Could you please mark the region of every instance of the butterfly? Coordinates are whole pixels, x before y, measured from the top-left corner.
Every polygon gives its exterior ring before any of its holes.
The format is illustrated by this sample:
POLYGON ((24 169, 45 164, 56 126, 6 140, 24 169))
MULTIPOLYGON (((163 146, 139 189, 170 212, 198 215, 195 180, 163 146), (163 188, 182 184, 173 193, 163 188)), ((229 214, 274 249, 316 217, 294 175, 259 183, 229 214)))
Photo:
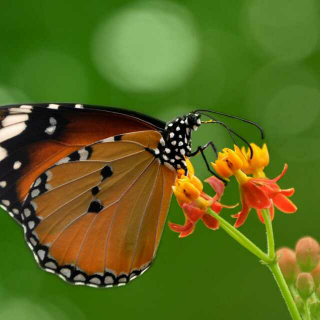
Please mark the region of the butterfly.
MULTIPOLYGON (((192 152, 191 141, 192 132, 198 129, 202 123, 217 123, 227 126, 209 115, 207 110, 197 110, 177 118, 167 123, 140 113, 118 108, 73 104, 28 104, 4 106, 0 108, 0 204, 23 228, 26 241, 40 267, 70 283, 95 287, 110 287, 124 285, 146 271, 154 260, 166 219, 178 169, 187 170, 185 158, 201 153, 208 169, 212 173, 203 151, 209 147, 216 149, 212 141, 192 152), (201 116, 208 116, 210 121, 202 121, 201 116)), ((234 133, 246 142, 243 138, 227 127, 230 134, 234 133)), ((256 125, 250 121, 239 119, 256 125)))

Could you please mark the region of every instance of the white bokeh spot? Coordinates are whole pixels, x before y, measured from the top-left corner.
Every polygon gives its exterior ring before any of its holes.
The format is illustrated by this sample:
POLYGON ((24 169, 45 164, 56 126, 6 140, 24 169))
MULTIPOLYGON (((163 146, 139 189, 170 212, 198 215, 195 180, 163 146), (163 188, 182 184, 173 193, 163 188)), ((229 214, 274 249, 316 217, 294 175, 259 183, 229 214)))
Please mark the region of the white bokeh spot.
POLYGON ((249 1, 245 9, 245 23, 248 19, 249 32, 254 40, 268 53, 282 60, 294 61, 302 59, 312 53, 316 46, 319 39, 319 21, 317 13, 317 6, 315 0, 259 0, 255 1, 249 1))
POLYGON ((317 118, 320 114, 320 91, 314 88, 298 85, 291 85, 283 88, 272 96, 265 109, 263 118, 265 119, 264 124, 276 135, 296 135, 312 127, 317 120, 317 118))
POLYGON ((176 4, 164 1, 158 2, 146 1, 128 5, 116 11, 105 19, 95 32, 92 49, 93 58, 97 69, 105 79, 111 81, 117 86, 125 90, 141 92, 170 90, 180 85, 189 78, 198 61, 199 55, 199 41, 192 17, 186 9, 176 4))

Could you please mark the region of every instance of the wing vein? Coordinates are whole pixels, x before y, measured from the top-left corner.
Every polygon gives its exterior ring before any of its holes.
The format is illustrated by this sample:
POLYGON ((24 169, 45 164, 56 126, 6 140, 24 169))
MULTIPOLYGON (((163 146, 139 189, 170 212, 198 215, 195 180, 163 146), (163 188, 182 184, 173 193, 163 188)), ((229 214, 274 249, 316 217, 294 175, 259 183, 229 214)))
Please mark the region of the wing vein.
MULTIPOLYGON (((127 189, 115 203, 118 203, 117 207, 113 215, 110 226, 109 227, 107 236, 106 240, 105 251, 105 255, 104 270, 106 270, 106 255, 108 248, 109 239, 111 234, 111 230, 112 230, 115 218, 116 215, 119 207, 119 203, 120 201, 123 197, 132 187, 132 186, 136 184, 137 182, 144 174, 152 164, 155 160, 154 158, 150 163, 137 178, 127 189)), ((109 206, 110 208, 110 205, 109 206)))
POLYGON ((140 222, 138 231, 136 239, 136 243, 134 253, 129 271, 129 275, 132 270, 132 268, 135 258, 137 250, 139 240, 141 232, 143 222, 151 200, 153 196, 155 190, 156 184, 160 170, 160 165, 159 165, 156 178, 154 181, 151 193, 147 202, 144 210, 143 215, 140 222))

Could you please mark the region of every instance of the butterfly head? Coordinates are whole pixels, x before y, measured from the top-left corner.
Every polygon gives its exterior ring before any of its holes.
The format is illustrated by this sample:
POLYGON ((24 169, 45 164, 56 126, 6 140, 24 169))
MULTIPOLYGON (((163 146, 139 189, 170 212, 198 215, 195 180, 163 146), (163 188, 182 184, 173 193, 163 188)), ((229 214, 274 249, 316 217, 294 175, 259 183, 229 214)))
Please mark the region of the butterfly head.
POLYGON ((171 121, 167 123, 163 137, 160 142, 159 147, 159 154, 160 160, 169 165, 173 166, 176 170, 182 168, 187 170, 186 166, 185 157, 191 154, 191 132, 197 130, 201 123, 200 119, 200 115, 196 113, 189 113, 183 116, 178 117, 171 121))

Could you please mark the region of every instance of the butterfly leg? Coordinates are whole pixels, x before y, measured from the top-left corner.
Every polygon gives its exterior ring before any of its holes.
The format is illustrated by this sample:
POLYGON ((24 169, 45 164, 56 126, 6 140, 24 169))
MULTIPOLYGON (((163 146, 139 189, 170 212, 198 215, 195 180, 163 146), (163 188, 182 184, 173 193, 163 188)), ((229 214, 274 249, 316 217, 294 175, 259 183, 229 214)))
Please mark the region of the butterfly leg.
POLYGON ((218 154, 216 147, 212 141, 210 141, 210 142, 203 146, 199 146, 195 152, 190 153, 189 157, 192 157, 196 155, 200 152, 205 163, 208 171, 223 182, 226 186, 227 185, 227 181, 222 178, 216 173, 212 170, 206 157, 204 151, 211 146, 216 155, 218 154))

